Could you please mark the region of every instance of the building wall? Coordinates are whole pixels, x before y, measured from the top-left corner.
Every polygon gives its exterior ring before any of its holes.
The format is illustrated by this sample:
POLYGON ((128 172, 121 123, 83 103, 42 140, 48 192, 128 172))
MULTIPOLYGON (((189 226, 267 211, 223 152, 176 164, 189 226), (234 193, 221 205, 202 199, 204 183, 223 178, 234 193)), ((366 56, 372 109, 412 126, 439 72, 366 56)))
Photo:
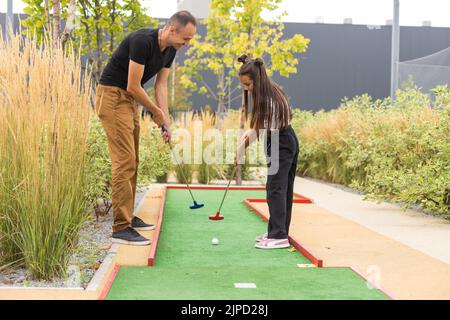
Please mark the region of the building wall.
MULTIPOLYGON (((291 105, 309 110, 330 109, 336 108, 344 97, 350 97, 367 93, 375 99, 387 97, 390 93, 391 26, 381 26, 373 29, 365 25, 309 23, 285 23, 285 37, 291 37, 298 32, 311 39, 308 51, 299 56, 300 62, 297 73, 287 78, 275 74, 273 79, 282 86, 291 99, 291 105)), ((422 27, 400 27, 400 62, 422 57, 444 49, 450 46, 450 28, 422 27)), ((216 101, 194 93, 191 98, 193 108, 198 109, 207 105, 216 108, 216 101)), ((216 82, 211 75, 205 74, 205 79, 211 87, 215 88, 216 82)), ((177 62, 182 64, 184 59, 184 49, 177 54, 177 62)), ((205 25, 199 25, 199 33, 203 36, 206 32, 205 25)), ((238 108, 241 100, 236 100, 230 107, 238 108)), ((5 16, 4 12, 0 17, 0 24, 4 26, 5 16)), ((18 30, 19 21, 15 14, 15 29, 18 30)), ((234 84, 239 84, 236 78, 234 84)))
MULTIPOLYGON (((25 20, 27 16, 26 14, 14 14, 14 20, 13 27, 15 32, 19 31, 20 25, 20 20, 18 19, 25 20)), ((6 26, 7 14, 5 13, 0 13, 0 27, 2 30, 2 34, 5 35, 6 30, 6 26)))
MULTIPOLYGON (((349 98, 366 93, 376 99, 390 96, 391 26, 380 26, 375 28, 364 25, 310 23, 285 23, 285 37, 290 37, 298 33, 302 34, 311 40, 308 50, 303 54, 299 55, 300 62, 297 74, 293 74, 288 78, 275 74, 272 78, 282 86, 290 97, 292 106, 310 110, 329 109, 338 107, 344 96, 349 98)), ((400 62, 425 56, 450 46, 450 28, 420 27, 401 27, 400 36, 400 62)), ((215 108, 216 104, 213 100, 194 94, 192 98, 194 107, 202 107, 208 104, 215 108)), ((209 86, 216 87, 214 77, 206 76, 209 86)), ((200 28, 199 33, 204 34, 206 28, 200 28)), ((179 62, 184 58, 180 55, 179 62)))

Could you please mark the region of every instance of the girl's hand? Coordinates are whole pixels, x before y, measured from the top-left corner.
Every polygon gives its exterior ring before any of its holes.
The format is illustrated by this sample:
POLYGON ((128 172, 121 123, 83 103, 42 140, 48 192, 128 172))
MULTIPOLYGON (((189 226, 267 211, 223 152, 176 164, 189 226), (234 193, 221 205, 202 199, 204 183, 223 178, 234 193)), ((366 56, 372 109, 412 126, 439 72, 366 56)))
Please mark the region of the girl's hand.
POLYGON ((254 135, 253 130, 250 129, 245 132, 244 133, 241 138, 240 140, 240 144, 245 144, 247 146, 249 144, 250 144, 252 136, 254 135))
POLYGON ((241 136, 240 140, 240 144, 244 144, 247 139, 249 139, 249 135, 248 131, 246 132, 241 136))

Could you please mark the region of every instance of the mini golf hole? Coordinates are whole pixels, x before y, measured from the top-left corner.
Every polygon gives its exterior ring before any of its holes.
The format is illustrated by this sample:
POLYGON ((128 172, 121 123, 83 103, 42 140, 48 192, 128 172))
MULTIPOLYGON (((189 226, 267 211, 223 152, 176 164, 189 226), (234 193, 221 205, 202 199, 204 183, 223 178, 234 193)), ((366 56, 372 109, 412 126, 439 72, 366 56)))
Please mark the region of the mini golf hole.
POLYGON ((254 283, 234 283, 235 288, 256 288, 256 284, 254 283))

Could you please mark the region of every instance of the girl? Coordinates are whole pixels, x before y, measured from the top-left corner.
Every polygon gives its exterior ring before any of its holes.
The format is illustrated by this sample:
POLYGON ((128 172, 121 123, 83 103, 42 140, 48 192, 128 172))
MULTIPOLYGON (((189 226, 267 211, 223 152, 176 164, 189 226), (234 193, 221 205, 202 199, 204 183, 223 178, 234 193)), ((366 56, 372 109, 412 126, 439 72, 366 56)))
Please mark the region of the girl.
POLYGON ((265 69, 263 60, 259 58, 249 60, 245 54, 238 59, 243 64, 239 71, 239 77, 244 90, 251 93, 251 119, 250 124, 252 129, 244 134, 239 145, 236 162, 237 163, 245 153, 245 149, 255 138, 260 136, 260 131, 266 129, 267 135, 266 146, 266 155, 270 161, 268 165, 269 170, 266 186, 267 201, 270 214, 268 226, 268 232, 257 237, 255 247, 262 249, 285 248, 290 246, 288 237, 293 198, 293 189, 299 150, 298 140, 290 124, 292 113, 287 97, 283 90, 268 77, 265 69), (274 165, 275 170, 271 170, 271 166, 278 161, 278 166, 274 165), (271 158, 271 150, 277 151, 271 158))

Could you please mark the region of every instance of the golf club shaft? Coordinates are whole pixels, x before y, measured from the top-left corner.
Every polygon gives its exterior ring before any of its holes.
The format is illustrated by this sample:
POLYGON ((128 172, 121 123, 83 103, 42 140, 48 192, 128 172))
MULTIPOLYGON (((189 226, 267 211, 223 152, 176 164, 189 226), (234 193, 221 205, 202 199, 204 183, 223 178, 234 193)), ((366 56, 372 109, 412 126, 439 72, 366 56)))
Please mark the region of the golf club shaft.
MULTIPOLYGON (((182 169, 181 167, 179 171, 182 173, 183 179, 184 179, 186 184, 188 188, 188 190, 194 202, 195 203, 196 203, 195 199, 191 191, 191 189, 182 169)), ((172 147, 171 143, 169 141, 169 147, 173 156, 174 157, 177 164, 180 168, 180 163, 179 163, 173 150, 172 147)))
POLYGON ((224 200, 229 189, 229 187, 234 176, 236 170, 236 166, 234 166, 232 174, 230 178, 225 192, 223 197, 218 211, 220 212, 222 206, 224 202, 224 200))

